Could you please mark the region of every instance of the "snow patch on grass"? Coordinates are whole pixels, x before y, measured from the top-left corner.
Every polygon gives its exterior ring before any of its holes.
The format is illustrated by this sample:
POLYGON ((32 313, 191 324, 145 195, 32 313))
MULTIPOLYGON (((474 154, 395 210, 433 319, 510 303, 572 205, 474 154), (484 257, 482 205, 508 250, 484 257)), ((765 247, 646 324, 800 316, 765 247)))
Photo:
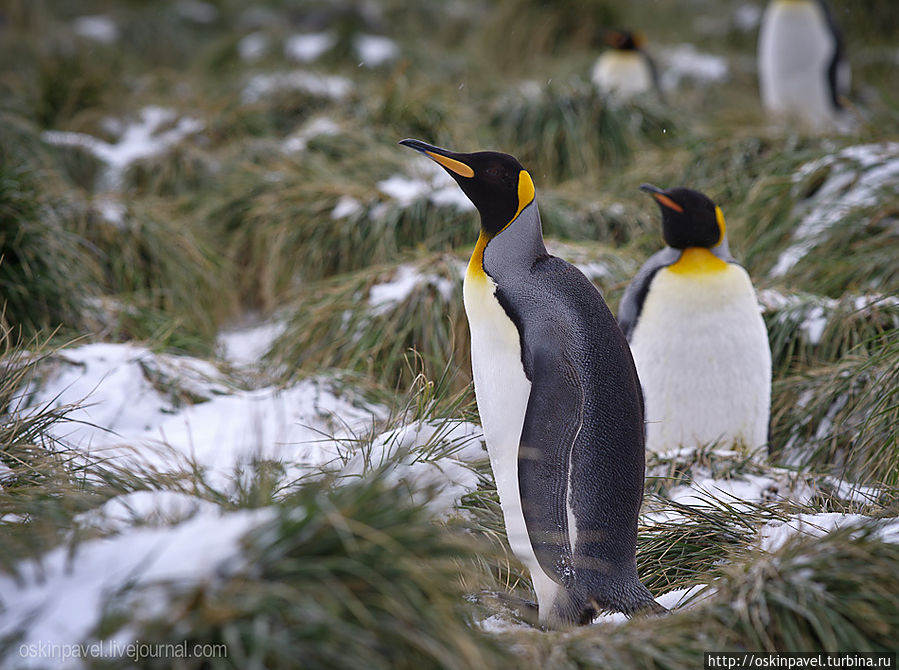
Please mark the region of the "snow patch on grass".
POLYGON ((261 323, 246 327, 223 331, 217 338, 218 345, 222 350, 224 358, 233 365, 243 367, 257 364, 269 350, 273 342, 284 333, 287 323, 282 320, 274 320, 261 323))
POLYGON ((406 264, 397 268, 395 275, 390 281, 374 285, 369 289, 369 305, 374 315, 381 315, 387 313, 391 308, 407 299, 417 287, 424 285, 434 287, 446 303, 452 299, 455 284, 450 280, 435 274, 422 274, 415 266, 406 264))
POLYGON ((729 75, 729 67, 726 57, 701 52, 691 44, 682 44, 662 50, 660 60, 664 67, 661 77, 661 85, 664 90, 675 90, 683 80, 691 80, 700 84, 711 84, 725 81, 729 75))
MULTIPOLYGON (((74 548, 62 546, 43 556, 40 561, 26 561, 17 565, 17 577, 0 575, 0 638, 22 631, 24 635, 10 653, 15 653, 21 646, 51 642, 60 645, 76 645, 88 640, 109 605, 124 597, 140 597, 140 593, 153 586, 174 585, 186 589, 204 582, 214 582, 239 566, 241 554, 240 539, 248 531, 273 518, 274 510, 270 508, 220 514, 217 509, 206 509, 189 520, 177 525, 159 528, 134 528, 120 535, 83 542, 74 548)), ((140 599, 140 607, 129 606, 129 611, 140 612, 138 619, 161 614, 167 601, 159 596, 140 599)), ((18 657, 16 667, 46 667, 46 657, 18 657)), ((53 667, 81 667, 80 659, 72 659, 70 664, 53 667)), ((115 638, 124 645, 132 640, 121 639, 122 631, 115 638)))
POLYGON ((225 489, 234 481, 235 472, 261 460, 281 463, 285 478, 295 479, 342 460, 349 443, 387 413, 380 406, 359 406, 334 394, 327 380, 307 380, 286 389, 266 388, 249 391, 232 391, 212 364, 186 357, 158 355, 138 346, 115 344, 95 344, 66 350, 42 381, 26 390, 29 409, 84 403, 69 414, 70 420, 54 425, 49 434, 66 446, 94 457, 109 459, 135 470, 148 469, 160 472, 190 471, 194 466, 204 473, 209 486, 225 489))
POLYGON ((334 135, 340 133, 340 126, 331 119, 324 117, 318 117, 309 121, 300 129, 285 139, 281 149, 288 153, 297 153, 305 150, 310 140, 316 137, 328 135, 334 135))
POLYGON ((415 162, 415 170, 418 176, 411 177, 403 175, 394 175, 377 183, 378 190, 397 202, 402 207, 407 207, 420 198, 426 198, 435 205, 455 207, 459 211, 470 211, 475 209, 471 202, 454 181, 443 169, 428 159, 423 159, 415 162))
POLYGON ((315 61, 332 48, 336 42, 336 37, 330 32, 324 32, 297 34, 289 36, 284 42, 284 54, 287 59, 302 63, 309 63, 315 61))
POLYGON ((257 31, 247 35, 240 39, 237 46, 238 54, 242 61, 249 63, 257 62, 263 58, 268 50, 270 45, 270 40, 266 33, 261 31, 257 31))
POLYGON ((414 502, 419 501, 422 490, 428 492, 428 506, 437 513, 448 513, 458 506, 463 496, 477 489, 479 478, 471 466, 487 457, 481 427, 461 421, 448 422, 419 421, 386 432, 377 437, 370 446, 360 450, 349 460, 341 472, 341 476, 360 476, 372 470, 387 466, 384 479, 394 485, 407 487, 414 502))
POLYGON ((288 90, 304 92, 316 96, 336 100, 341 100, 347 97, 353 90, 353 83, 346 77, 321 75, 301 70, 296 71, 265 74, 258 74, 251 77, 243 89, 241 95, 242 102, 246 104, 257 103, 277 92, 288 90))
POLYGON ((105 44, 112 44, 118 41, 119 37, 119 32, 116 23, 110 18, 104 15, 91 15, 78 17, 72 21, 72 29, 78 36, 105 44))
POLYGON ((881 191, 899 178, 899 142, 886 142, 875 144, 859 145, 846 148, 836 153, 803 165, 794 176, 794 183, 801 183, 818 171, 829 168, 829 172, 824 182, 808 200, 796 204, 795 212, 802 217, 792 236, 793 242, 783 250, 769 273, 773 277, 785 276, 811 250, 824 239, 829 229, 839 222, 849 213, 857 209, 876 205, 881 191))
POLYGON ((41 138, 52 145, 79 147, 91 153, 106 164, 107 168, 102 178, 102 186, 109 189, 117 189, 121 187, 123 175, 128 166, 138 160, 160 154, 185 138, 204 129, 204 123, 196 118, 188 117, 178 118, 173 110, 156 106, 147 106, 141 110, 138 121, 122 125, 121 135, 116 142, 106 142, 89 134, 65 131, 44 131, 41 138))
POLYGON ((353 42, 354 48, 361 60, 360 64, 369 67, 376 67, 396 59, 399 53, 399 49, 394 41, 386 37, 376 35, 360 34, 355 37, 353 42))
POLYGON ((899 520, 895 519, 883 521, 858 514, 830 513, 818 513, 816 514, 800 514, 785 522, 777 521, 769 522, 761 528, 759 536, 759 545, 762 550, 772 553, 778 552, 795 534, 803 534, 815 537, 820 537, 844 527, 874 528, 877 536, 885 542, 899 543, 899 520))

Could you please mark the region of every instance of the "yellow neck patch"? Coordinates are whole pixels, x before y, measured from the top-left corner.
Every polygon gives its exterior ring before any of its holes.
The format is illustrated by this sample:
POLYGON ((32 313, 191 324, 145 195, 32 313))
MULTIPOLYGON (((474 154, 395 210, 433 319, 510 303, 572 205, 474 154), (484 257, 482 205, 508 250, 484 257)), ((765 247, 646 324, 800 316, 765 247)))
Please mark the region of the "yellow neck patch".
MULTIPOLYGON (((487 276, 483 268, 483 256, 487 243, 493 238, 482 229, 469 263, 466 274, 467 279, 486 279, 487 276)), ((530 204, 535 198, 535 189, 532 179, 527 171, 521 170, 519 174, 518 187, 518 209, 512 218, 499 232, 503 231, 516 220, 526 206, 530 204)))
POLYGON ((682 251, 681 256, 677 261, 668 267, 669 270, 678 274, 691 276, 712 274, 727 269, 728 263, 714 255, 711 251, 705 248, 697 247, 691 247, 682 251))
POLYGON ((466 278, 470 280, 486 280, 487 276, 483 268, 483 254, 489 240, 488 234, 481 230, 474 250, 469 263, 466 274, 466 278))

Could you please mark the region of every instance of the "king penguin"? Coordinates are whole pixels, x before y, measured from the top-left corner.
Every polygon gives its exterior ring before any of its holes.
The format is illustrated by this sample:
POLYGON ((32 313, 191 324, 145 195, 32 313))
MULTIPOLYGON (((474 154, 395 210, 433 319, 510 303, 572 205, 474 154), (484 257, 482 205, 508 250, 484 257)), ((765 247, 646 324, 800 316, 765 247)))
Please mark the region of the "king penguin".
POLYGON ((748 272, 734 260, 729 250, 724 214, 706 195, 686 188, 662 189, 645 183, 641 188, 655 198, 662 212, 663 235, 667 246, 650 257, 624 291, 619 310, 619 323, 630 344, 644 393, 647 428, 647 449, 655 452, 714 443, 743 445, 753 449, 767 444, 772 377, 770 348, 765 324, 748 272))
POLYGON ((635 559, 638 515, 643 495, 645 458, 642 404, 639 383, 628 345, 597 289, 577 268, 546 252, 532 178, 515 157, 495 152, 457 153, 408 138, 400 143, 424 154, 444 168, 478 209, 482 227, 464 279, 463 296, 471 334, 471 355, 475 392, 510 546, 530 572, 538 602, 539 620, 547 628, 590 622, 598 611, 620 611, 628 615, 647 611, 664 612, 638 578, 635 559))
POLYGON ((644 40, 641 35, 622 30, 613 30, 605 32, 602 39, 610 48, 601 54, 594 65, 591 74, 591 80, 600 91, 618 100, 625 101, 648 91, 654 91, 660 96, 660 88, 657 68, 652 58, 644 49, 644 40))
POLYGON ((843 39, 830 11, 823 0, 771 0, 766 8, 761 21, 758 45, 758 73, 762 105, 771 116, 799 123, 814 131, 841 130, 851 122, 842 101, 848 93, 851 76, 849 64, 845 57, 843 39))

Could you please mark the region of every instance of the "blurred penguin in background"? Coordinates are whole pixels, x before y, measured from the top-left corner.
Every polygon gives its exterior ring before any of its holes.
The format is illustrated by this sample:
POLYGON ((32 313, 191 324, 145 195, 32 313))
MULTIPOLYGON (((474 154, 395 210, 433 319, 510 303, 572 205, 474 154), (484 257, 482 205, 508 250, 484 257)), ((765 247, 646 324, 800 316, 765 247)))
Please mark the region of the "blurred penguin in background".
POLYGON ((842 37, 830 11, 822 0, 770 0, 761 21, 758 45, 758 67, 760 90, 763 107, 770 116, 790 122, 798 123, 813 131, 848 130, 853 122, 844 106, 843 99, 848 92, 851 77, 842 37))
POLYGON ((591 80, 601 92, 622 101, 628 100, 638 95, 651 91, 660 96, 660 89, 656 65, 644 48, 645 41, 642 35, 622 30, 612 30, 603 33, 603 42, 610 48, 603 52, 597 60, 591 74, 591 80))

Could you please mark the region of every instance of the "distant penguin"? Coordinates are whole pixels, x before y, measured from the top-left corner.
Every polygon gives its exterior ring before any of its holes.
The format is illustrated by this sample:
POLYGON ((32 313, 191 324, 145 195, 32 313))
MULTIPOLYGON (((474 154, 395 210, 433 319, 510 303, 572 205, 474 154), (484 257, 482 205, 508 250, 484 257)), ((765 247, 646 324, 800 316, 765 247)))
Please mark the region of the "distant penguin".
POLYGON ((758 45, 758 70, 761 98, 764 109, 773 117, 800 123, 811 130, 822 131, 845 128, 851 122, 842 100, 848 93, 851 77, 842 37, 830 11, 823 0, 771 0, 766 8, 761 21, 758 45))
POLYGON ((598 611, 613 610, 630 615, 645 611, 664 611, 637 577, 635 557, 638 514, 644 493, 644 434, 640 386, 627 343, 596 287, 574 266, 546 252, 532 178, 514 157, 496 152, 458 153, 410 139, 400 142, 441 164, 479 210, 481 221, 480 234, 464 278, 464 303, 471 333, 471 356, 476 397, 511 549, 531 573, 542 625, 553 627, 589 622, 598 611))
POLYGON ((641 35, 622 30, 612 30, 604 33, 603 40, 609 48, 601 54, 595 63, 590 78, 598 90, 619 100, 625 101, 643 93, 652 91, 660 95, 660 89, 657 69, 652 57, 643 49, 644 41, 641 35))
POLYGON ((667 247, 650 257, 625 290, 619 309, 619 323, 630 344, 644 392, 648 450, 654 452, 713 443, 730 445, 736 443, 754 449, 767 444, 770 409, 772 366, 768 335, 752 283, 746 270, 735 262, 729 251, 724 217, 720 208, 702 193, 681 187, 666 191, 645 183, 641 188, 651 194, 661 208, 663 233, 667 247))

